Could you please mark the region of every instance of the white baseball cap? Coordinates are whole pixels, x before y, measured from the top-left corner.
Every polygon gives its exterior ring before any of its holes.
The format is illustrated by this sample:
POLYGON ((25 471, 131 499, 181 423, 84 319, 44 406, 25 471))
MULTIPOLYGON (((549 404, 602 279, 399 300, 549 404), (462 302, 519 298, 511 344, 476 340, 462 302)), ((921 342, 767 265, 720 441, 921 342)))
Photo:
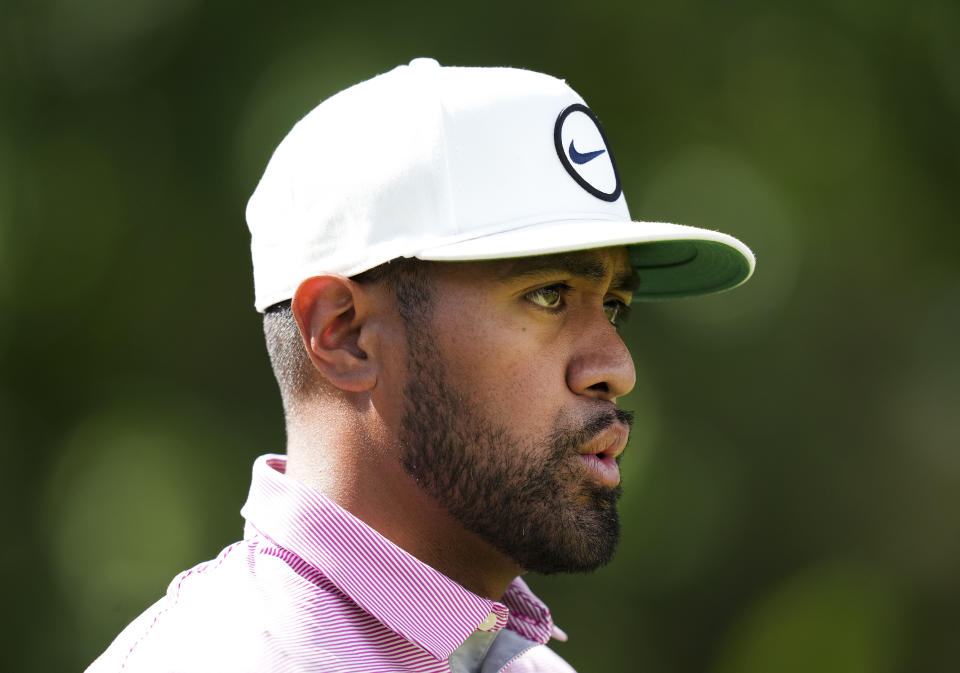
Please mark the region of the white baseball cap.
POLYGON ((342 91, 317 106, 294 126, 277 148, 247 206, 246 217, 250 229, 257 311, 291 298, 304 278, 330 272, 352 276, 400 256, 444 262, 520 257, 626 244, 640 280, 635 299, 661 299, 718 292, 740 285, 752 274, 755 262, 751 250, 736 238, 719 232, 682 225, 631 220, 611 148, 595 115, 563 80, 527 70, 508 68, 442 67, 433 59, 418 59, 342 91))

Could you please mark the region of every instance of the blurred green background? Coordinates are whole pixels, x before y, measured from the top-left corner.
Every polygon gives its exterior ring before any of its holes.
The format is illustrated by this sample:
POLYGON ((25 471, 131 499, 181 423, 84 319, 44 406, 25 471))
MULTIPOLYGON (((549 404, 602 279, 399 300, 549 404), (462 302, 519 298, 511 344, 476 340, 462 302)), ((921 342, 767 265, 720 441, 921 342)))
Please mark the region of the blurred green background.
POLYGON ((556 649, 582 672, 833 673, 954 672, 960 660, 960 222, 960 5, 954 0, 737 1, 401 3, 350 3, 171 0, 5 0, 0 6, 0 421, 5 599, 0 667, 5 671, 81 671, 128 621, 162 594, 169 579, 242 535, 240 513, 254 456, 283 448, 282 419, 253 301, 244 206, 273 148, 296 119, 333 92, 421 55, 450 65, 517 65, 565 77, 596 110, 614 147, 633 217, 693 224, 734 233, 756 249, 759 269, 749 285, 728 295, 637 307, 626 331, 640 374, 638 388, 625 403, 637 411, 636 431, 624 463, 624 542, 614 563, 591 577, 530 578, 571 640, 556 649))

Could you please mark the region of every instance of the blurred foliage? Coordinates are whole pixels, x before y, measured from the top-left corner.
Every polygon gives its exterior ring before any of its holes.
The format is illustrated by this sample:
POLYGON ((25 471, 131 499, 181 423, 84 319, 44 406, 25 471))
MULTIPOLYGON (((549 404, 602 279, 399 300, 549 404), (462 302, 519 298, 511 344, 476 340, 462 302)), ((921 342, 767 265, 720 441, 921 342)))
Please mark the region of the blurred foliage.
POLYGON ((749 285, 728 295, 638 307, 627 332, 642 380, 627 401, 639 418, 625 470, 624 543, 614 563, 592 576, 531 579, 572 639, 557 649, 582 671, 932 673, 954 671, 960 656, 960 368, 960 225, 960 6, 954 0, 790 2, 624 2, 350 3, 171 0, 8 0, 0 6, 0 425, 7 595, 0 669, 42 671, 81 670, 133 616, 159 597, 172 576, 242 535, 239 514, 253 457, 283 448, 282 419, 254 308, 243 208, 272 150, 295 120, 334 91, 420 55, 432 55, 445 64, 516 65, 563 76, 591 103, 616 150, 633 216, 720 228, 745 239, 759 254, 758 272, 749 285))

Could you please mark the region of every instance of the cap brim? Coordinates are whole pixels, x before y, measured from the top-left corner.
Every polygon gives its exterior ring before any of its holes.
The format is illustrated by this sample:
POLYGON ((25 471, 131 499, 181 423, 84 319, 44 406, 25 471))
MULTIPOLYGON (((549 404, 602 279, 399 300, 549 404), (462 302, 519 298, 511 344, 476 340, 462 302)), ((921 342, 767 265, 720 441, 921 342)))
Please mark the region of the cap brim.
POLYGON ((638 273, 641 282, 634 294, 635 299, 657 300, 707 294, 730 289, 744 282, 752 275, 756 260, 750 249, 736 238, 719 232, 682 225, 666 223, 590 220, 569 220, 536 224, 448 244, 418 252, 417 258, 435 261, 464 261, 523 257, 613 246, 627 245, 631 263, 638 273))

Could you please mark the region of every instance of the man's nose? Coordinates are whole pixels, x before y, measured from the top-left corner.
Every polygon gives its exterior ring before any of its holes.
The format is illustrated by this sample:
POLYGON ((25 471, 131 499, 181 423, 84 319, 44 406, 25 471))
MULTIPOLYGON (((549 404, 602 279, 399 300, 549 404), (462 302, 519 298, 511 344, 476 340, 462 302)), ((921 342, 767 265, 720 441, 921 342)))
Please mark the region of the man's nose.
POLYGON ((607 401, 615 401, 617 397, 627 394, 635 386, 636 374, 632 358, 629 351, 614 326, 606 321, 599 325, 584 332, 578 341, 577 351, 568 368, 567 377, 568 387, 577 394, 607 401))

